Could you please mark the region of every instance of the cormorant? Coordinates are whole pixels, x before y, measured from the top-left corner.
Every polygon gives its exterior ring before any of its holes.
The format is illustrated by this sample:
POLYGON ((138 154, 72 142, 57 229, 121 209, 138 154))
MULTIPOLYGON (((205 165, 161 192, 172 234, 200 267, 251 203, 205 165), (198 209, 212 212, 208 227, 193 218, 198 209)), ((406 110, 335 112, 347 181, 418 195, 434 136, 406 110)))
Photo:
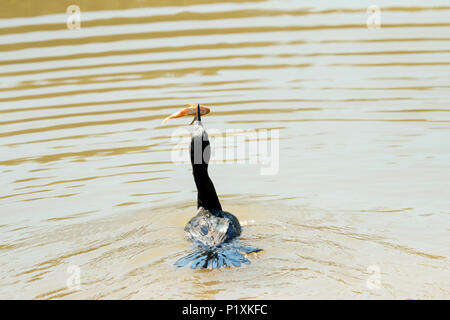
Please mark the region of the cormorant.
POLYGON ((189 221, 185 227, 186 238, 194 243, 195 248, 193 252, 177 261, 174 266, 181 267, 190 264, 191 269, 202 268, 219 268, 223 266, 239 266, 243 263, 248 264, 251 262, 240 253, 249 253, 261 251, 261 249, 251 247, 239 244, 236 240, 240 235, 242 230, 238 219, 232 214, 226 211, 223 211, 213 183, 208 174, 208 165, 211 153, 208 135, 201 122, 201 114, 209 113, 209 109, 198 104, 195 111, 194 106, 185 109, 167 118, 179 117, 193 113, 194 108, 196 117, 193 122, 194 128, 190 145, 190 156, 195 183, 197 190, 197 214, 189 221))

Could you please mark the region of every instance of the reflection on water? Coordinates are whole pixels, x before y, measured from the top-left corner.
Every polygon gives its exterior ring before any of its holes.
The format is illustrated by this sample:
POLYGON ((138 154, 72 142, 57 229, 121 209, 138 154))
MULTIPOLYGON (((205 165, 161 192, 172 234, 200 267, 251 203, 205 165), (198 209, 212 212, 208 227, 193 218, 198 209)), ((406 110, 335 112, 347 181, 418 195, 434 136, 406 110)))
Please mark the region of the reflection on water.
POLYGON ((0 298, 364 298, 449 298, 448 256, 450 156, 449 75, 450 42, 449 7, 445 1, 412 2, 403 5, 380 1, 382 29, 366 29, 366 4, 338 4, 332 1, 319 1, 313 5, 290 1, 166 1, 164 5, 151 1, 76 1, 82 12, 81 30, 67 30, 66 1, 49 1, 38 6, 29 1, 15 2, 0 11, 0 170, 2 174, 0 200, 0 298), (279 130, 280 162, 277 175, 260 176, 260 165, 215 162, 210 169, 224 207, 248 223, 244 232, 245 241, 265 250, 240 269, 210 271, 173 270, 172 263, 190 248, 183 238, 183 226, 195 210, 195 189, 189 165, 171 163, 171 152, 176 144, 171 133, 188 122, 181 119, 162 127, 161 120, 185 104, 198 102, 211 106, 211 114, 204 118, 207 129, 279 130), (80 266, 82 290, 67 288, 67 266, 80 266), (370 266, 379 267, 382 289, 369 289, 370 266))

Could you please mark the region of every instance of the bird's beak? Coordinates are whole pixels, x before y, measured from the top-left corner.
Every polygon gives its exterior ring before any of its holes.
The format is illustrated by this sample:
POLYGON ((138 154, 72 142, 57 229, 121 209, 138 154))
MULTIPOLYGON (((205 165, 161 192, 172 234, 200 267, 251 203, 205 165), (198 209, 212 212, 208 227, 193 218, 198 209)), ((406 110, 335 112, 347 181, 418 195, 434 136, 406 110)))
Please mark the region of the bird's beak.
POLYGON ((197 108, 197 114, 196 112, 197 121, 201 122, 201 117, 200 106, 198 103, 197 108))

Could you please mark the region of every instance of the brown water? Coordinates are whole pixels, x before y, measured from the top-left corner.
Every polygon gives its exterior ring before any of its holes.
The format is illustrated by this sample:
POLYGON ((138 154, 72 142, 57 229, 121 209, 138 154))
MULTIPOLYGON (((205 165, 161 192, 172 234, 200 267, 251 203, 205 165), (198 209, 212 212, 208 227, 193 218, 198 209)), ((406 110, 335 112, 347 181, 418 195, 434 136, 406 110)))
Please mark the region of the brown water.
MULTIPOLYGON (((81 30, 68 30, 66 8, 75 2, 54 0, 38 4, 30 1, 10 2, 0 10, 0 188, 0 298, 52 299, 57 298, 124 298, 128 299, 173 298, 245 299, 260 298, 450 298, 449 246, 450 204, 450 61, 450 8, 447 1, 376 1, 381 9, 381 29, 366 28, 367 8, 372 2, 315 1, 306 5, 299 1, 226 1, 209 4, 207 0, 166 1, 164 5, 148 1, 75 1, 81 9, 81 30), (279 143, 279 171, 273 175, 260 175, 261 164, 235 163, 216 156, 209 169, 224 208, 236 214, 245 225, 244 242, 265 249, 261 254, 251 256, 252 264, 241 268, 199 271, 173 268, 172 263, 191 249, 183 237, 183 226, 195 212, 195 187, 188 163, 172 163, 171 154, 178 141, 171 139, 176 129, 186 128, 190 119, 177 119, 162 127, 161 120, 187 103, 211 105, 212 113, 203 119, 208 131, 278 129, 279 138, 267 137, 279 143), (72 266, 80 268, 81 288, 67 287, 72 266), (374 275, 381 281, 373 287, 374 275)), ((212 150, 224 149, 216 140, 212 150)))

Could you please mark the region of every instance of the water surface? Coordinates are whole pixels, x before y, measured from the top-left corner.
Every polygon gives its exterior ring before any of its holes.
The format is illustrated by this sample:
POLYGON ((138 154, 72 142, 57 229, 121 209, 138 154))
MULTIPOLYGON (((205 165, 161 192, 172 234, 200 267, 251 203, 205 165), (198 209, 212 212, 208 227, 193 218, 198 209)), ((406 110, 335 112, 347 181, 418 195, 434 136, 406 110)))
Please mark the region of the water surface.
POLYGON ((0 188, 0 297, 35 299, 122 298, 131 299, 166 298, 252 299, 313 298, 450 298, 449 248, 450 130, 449 88, 450 84, 450 8, 446 1, 377 2, 381 9, 381 29, 367 29, 367 3, 317 1, 312 4, 293 1, 207 1, 193 0, 156 3, 152 1, 77 1, 81 9, 81 30, 69 30, 66 25, 68 1, 48 1, 38 6, 26 1, 8 4, 0 13, 0 188), (261 175, 262 163, 223 161, 226 154, 218 138, 211 142, 217 154, 209 170, 225 209, 236 214, 245 226, 242 240, 265 250, 252 258, 252 264, 238 269, 195 271, 172 268, 173 262, 191 249, 183 237, 183 226, 195 212, 195 189, 189 163, 173 163, 171 154, 178 141, 172 137, 176 129, 188 128, 189 119, 176 119, 163 126, 161 120, 187 103, 201 103, 211 106, 212 113, 203 119, 209 132, 278 130, 277 142, 279 146, 279 171, 273 175, 261 175), (66 287, 69 266, 78 266, 81 271, 81 290, 66 287), (374 265, 380 272, 381 287, 375 288, 368 285, 374 265))

